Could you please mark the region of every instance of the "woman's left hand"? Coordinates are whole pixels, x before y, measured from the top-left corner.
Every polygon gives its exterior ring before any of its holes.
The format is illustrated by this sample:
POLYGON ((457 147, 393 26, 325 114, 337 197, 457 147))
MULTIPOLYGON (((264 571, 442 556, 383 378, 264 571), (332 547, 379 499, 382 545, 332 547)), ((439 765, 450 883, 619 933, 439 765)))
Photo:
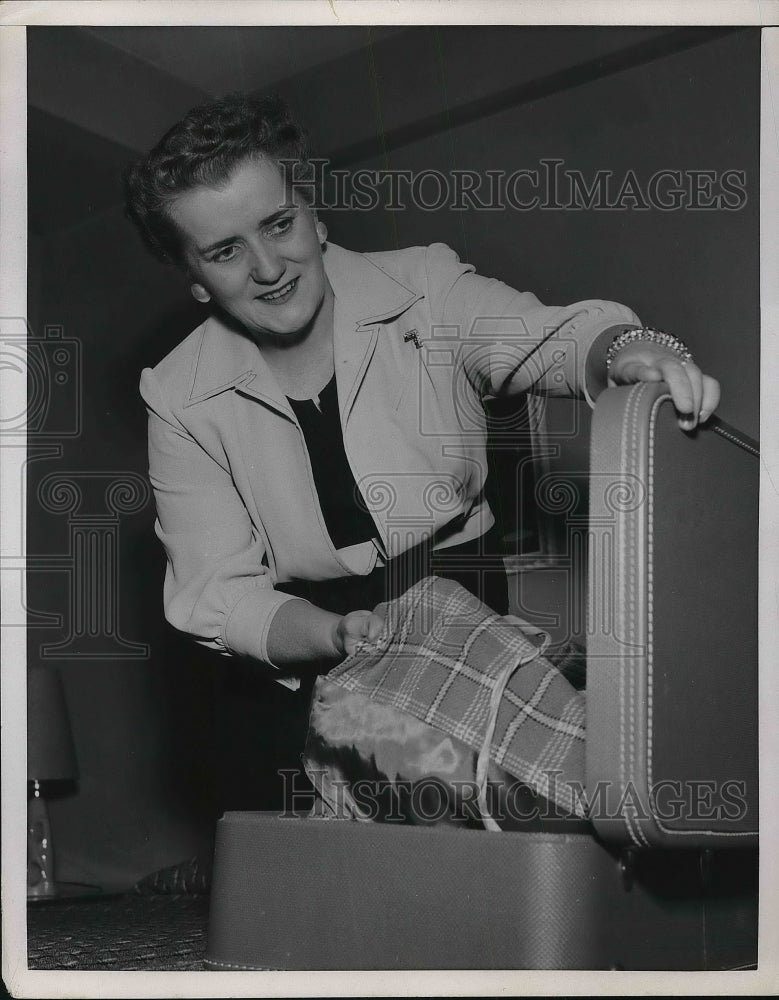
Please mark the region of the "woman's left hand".
POLYGON ((385 620, 374 612, 367 610, 358 610, 349 613, 336 622, 333 634, 335 646, 341 656, 350 656, 360 648, 366 646, 371 648, 381 636, 385 627, 385 620))
POLYGON ((647 341, 640 341, 626 345, 617 353, 609 369, 608 385, 612 387, 639 382, 665 381, 668 386, 678 417, 680 427, 684 430, 692 430, 707 419, 716 408, 720 399, 720 387, 717 380, 705 374, 691 361, 683 363, 677 354, 665 347, 647 341))

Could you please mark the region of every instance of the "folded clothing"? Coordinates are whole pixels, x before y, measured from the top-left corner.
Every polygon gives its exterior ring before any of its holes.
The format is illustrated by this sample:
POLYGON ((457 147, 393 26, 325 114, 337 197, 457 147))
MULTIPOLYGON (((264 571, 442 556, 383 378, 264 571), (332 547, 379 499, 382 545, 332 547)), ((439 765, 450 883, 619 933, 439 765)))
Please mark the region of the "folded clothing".
POLYGON ((198 895, 210 893, 212 873, 212 858, 194 857, 161 869, 139 880, 134 887, 134 893, 142 895, 177 895, 181 894, 198 895))
POLYGON ((407 822, 483 822, 489 829, 526 827, 539 819, 584 819, 585 731, 585 696, 544 655, 537 631, 509 616, 498 616, 460 585, 444 578, 426 577, 396 599, 375 608, 386 620, 385 632, 373 647, 365 646, 315 682, 304 766, 320 797, 321 815, 407 822))

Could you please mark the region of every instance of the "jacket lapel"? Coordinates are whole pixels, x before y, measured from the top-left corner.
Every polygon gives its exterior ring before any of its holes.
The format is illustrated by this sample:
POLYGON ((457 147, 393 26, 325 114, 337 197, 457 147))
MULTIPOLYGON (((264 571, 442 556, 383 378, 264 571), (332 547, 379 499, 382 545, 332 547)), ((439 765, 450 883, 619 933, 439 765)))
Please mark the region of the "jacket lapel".
POLYGON ((408 287, 382 270, 365 255, 346 250, 338 245, 328 243, 324 256, 325 270, 334 294, 334 360, 342 427, 346 427, 348 419, 376 347, 380 324, 402 313, 422 297, 423 293, 408 287))
POLYGON ((230 321, 229 317, 213 314, 204 325, 201 341, 194 365, 189 393, 184 404, 185 408, 210 398, 226 390, 235 389, 260 401, 290 420, 295 421, 294 413, 263 358, 258 348, 248 335, 230 321))

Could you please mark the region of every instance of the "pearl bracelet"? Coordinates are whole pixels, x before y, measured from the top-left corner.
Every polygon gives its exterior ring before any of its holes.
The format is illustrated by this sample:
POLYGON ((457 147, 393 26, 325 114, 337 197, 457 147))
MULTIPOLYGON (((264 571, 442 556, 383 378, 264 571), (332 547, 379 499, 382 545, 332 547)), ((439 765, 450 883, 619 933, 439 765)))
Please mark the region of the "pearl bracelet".
POLYGON ((641 327, 623 331, 615 336, 606 353, 606 367, 608 372, 617 354, 623 348, 632 343, 642 341, 655 343, 672 351, 680 358, 683 363, 692 361, 692 355, 684 343, 675 336, 650 327, 641 327))

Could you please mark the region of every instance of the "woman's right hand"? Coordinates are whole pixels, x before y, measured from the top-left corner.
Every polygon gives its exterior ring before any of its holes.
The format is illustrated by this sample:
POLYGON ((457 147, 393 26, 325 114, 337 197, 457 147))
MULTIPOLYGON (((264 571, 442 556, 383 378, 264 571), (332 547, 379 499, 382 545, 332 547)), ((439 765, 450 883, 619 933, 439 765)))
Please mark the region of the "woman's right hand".
POLYGON ((364 610, 357 610, 349 613, 341 618, 335 625, 333 632, 333 641, 336 648, 342 656, 349 656, 353 654, 361 643, 375 643, 384 630, 385 622, 383 618, 372 611, 364 610))

